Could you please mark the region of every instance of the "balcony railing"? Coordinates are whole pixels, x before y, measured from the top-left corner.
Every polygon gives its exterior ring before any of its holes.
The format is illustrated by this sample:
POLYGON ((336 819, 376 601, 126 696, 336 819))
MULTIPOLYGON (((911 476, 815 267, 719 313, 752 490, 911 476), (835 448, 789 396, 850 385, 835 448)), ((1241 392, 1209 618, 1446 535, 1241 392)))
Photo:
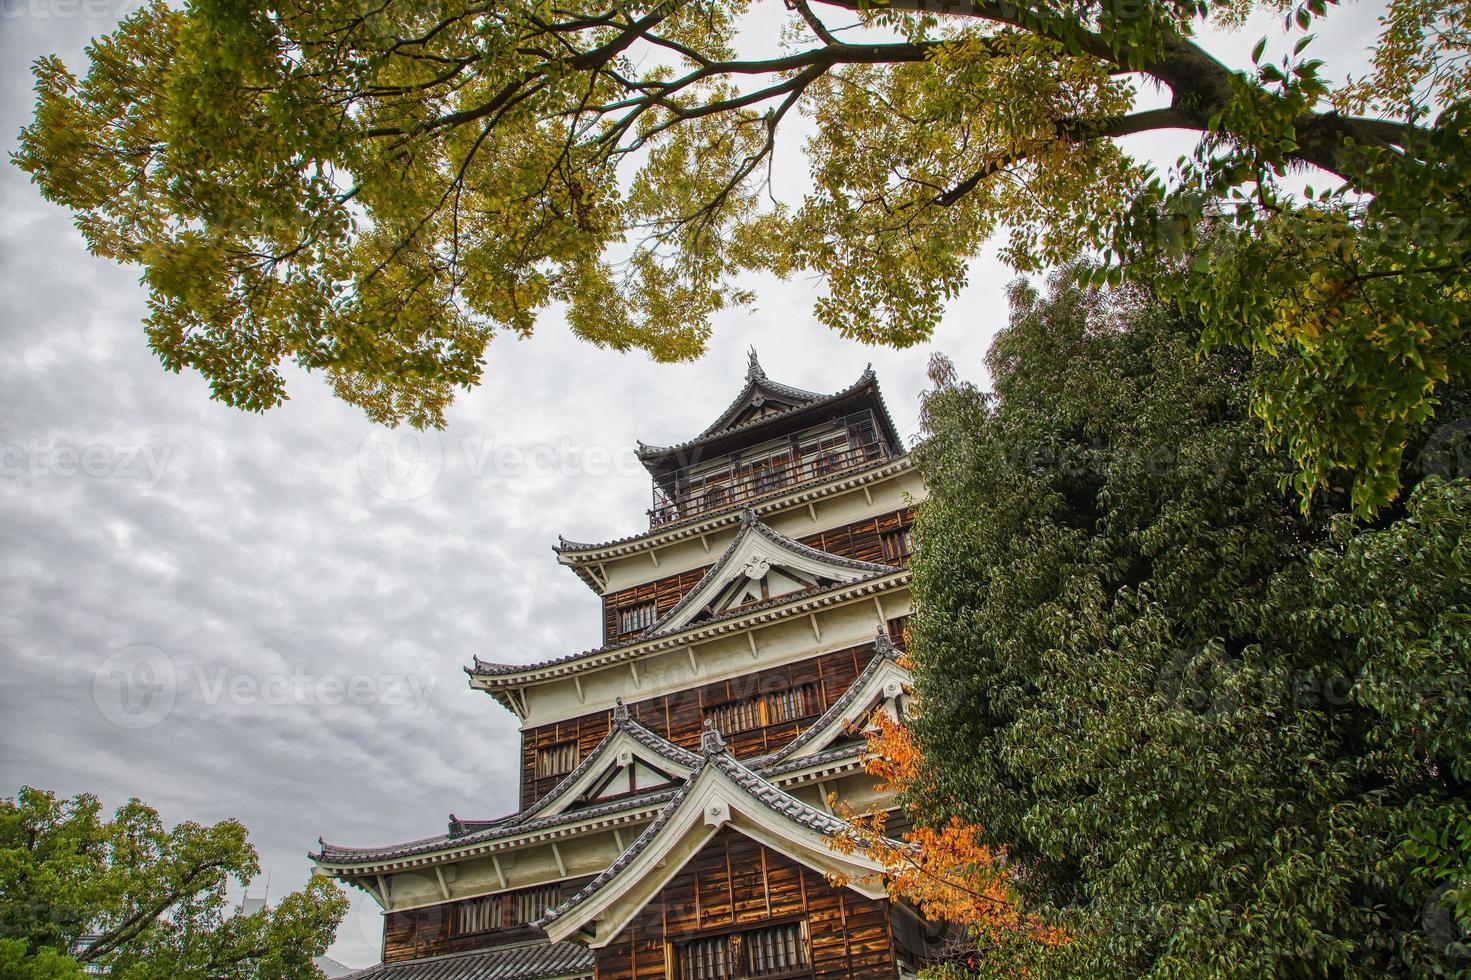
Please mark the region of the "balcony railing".
POLYGON ((871 412, 866 411, 843 419, 841 425, 824 425, 792 434, 786 447, 729 460, 718 467, 705 463, 672 472, 655 485, 649 525, 654 527, 743 504, 807 482, 826 479, 844 471, 870 465, 893 458, 889 448, 880 437, 871 412))

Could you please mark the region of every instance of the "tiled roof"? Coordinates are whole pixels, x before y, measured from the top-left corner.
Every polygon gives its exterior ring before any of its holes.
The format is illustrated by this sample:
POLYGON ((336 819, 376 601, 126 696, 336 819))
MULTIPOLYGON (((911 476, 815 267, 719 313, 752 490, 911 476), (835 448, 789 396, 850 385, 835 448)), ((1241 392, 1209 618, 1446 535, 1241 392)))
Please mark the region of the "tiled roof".
MULTIPOLYGON (((754 511, 746 509, 741 514, 741 529, 722 555, 694 587, 688 590, 675 605, 639 636, 639 640, 650 639, 667 631, 667 624, 701 596, 705 583, 716 581, 740 546, 747 532, 759 534, 778 547, 828 565, 876 575, 899 571, 900 567, 836 556, 805 545, 773 529, 759 520, 754 511)), ((729 613, 750 611, 755 605, 747 605, 729 613)), ((772 599, 786 599, 792 597, 793 592, 772 599)))
MULTIPOLYGON (((818 395, 771 382, 762 375, 759 379, 749 381, 737 398, 716 423, 694 438, 669 446, 652 446, 639 443, 637 452, 640 458, 647 466, 673 455, 684 453, 706 442, 755 429, 793 414, 840 400, 856 392, 866 385, 873 383, 876 377, 870 364, 854 383, 832 394, 818 395), (726 428, 720 427, 730 412, 748 398, 753 388, 767 389, 780 396, 800 398, 799 404, 784 412, 754 418, 744 423, 726 428)), ((891 432, 894 428, 885 407, 882 412, 891 432)))
POLYGON ((743 506, 764 512, 776 509, 786 496, 811 494, 813 490, 834 486, 842 487, 873 473, 890 469, 912 468, 911 457, 906 453, 868 466, 837 472, 825 481, 814 481, 777 488, 770 496, 742 502, 733 502, 729 509, 713 510, 640 531, 606 542, 578 542, 559 536, 558 544, 551 549, 560 556, 575 559, 587 552, 598 552, 610 549, 622 549, 648 538, 672 536, 679 537, 714 532, 739 520, 738 511, 743 506))
POLYGON ((868 680, 881 669, 885 661, 896 661, 900 655, 884 627, 880 626, 876 634, 875 647, 876 653, 845 691, 816 721, 776 752, 753 760, 753 765, 760 767, 773 766, 787 759, 818 736, 846 712, 860 695, 868 680))
POLYGON ((430 853, 452 847, 470 846, 541 831, 594 818, 604 817, 664 802, 675 791, 665 788, 618 799, 602 805, 583 808, 538 819, 518 821, 519 814, 486 823, 484 828, 471 833, 456 835, 447 834, 394 845, 364 848, 339 846, 319 840, 319 850, 308 855, 312 860, 332 863, 384 861, 430 853))
POLYGON ((380 964, 352 974, 347 980, 568 980, 592 977, 594 967, 594 954, 588 947, 574 942, 542 943, 435 957, 391 964, 380 964))
POLYGON ((686 781, 639 837, 615 859, 613 863, 575 894, 544 914, 535 924, 542 927, 562 917, 602 889, 622 872, 655 840, 676 814, 706 768, 717 768, 753 800, 808 829, 823 835, 833 835, 847 826, 843 821, 788 794, 736 759, 715 729, 707 728, 702 739, 703 764, 686 781))
POLYGON ((755 349, 751 348, 748 353, 748 366, 745 378, 746 384, 738 395, 716 420, 691 441, 696 441, 725 429, 725 424, 741 408, 755 388, 800 405, 823 399, 824 395, 776 382, 769 379, 760 364, 755 349))
MULTIPOLYGON (((308 855, 314 860, 336 863, 389 861, 450 848, 479 845, 660 804, 662 816, 672 810, 712 754, 708 750, 700 755, 683 748, 638 723, 620 699, 615 706, 613 724, 606 736, 557 786, 526 810, 489 821, 453 821, 462 831, 384 847, 351 848, 319 842, 320 851, 308 855), (537 816, 606 755, 609 746, 621 731, 655 753, 691 772, 681 787, 664 787, 596 805, 542 817, 537 816)), ((732 778, 752 780, 801 807, 806 807, 768 781, 782 774, 862 754, 863 745, 852 744, 836 746, 806 758, 792 760, 793 753, 816 737, 849 707, 881 663, 900 655, 883 629, 876 634, 876 654, 844 692, 821 716, 781 750, 741 763, 724 752, 713 755, 718 763, 723 757, 739 770, 732 778)), ((658 816, 646 831, 654 829, 658 816)))
POLYGON ((636 721, 620 697, 616 701, 611 729, 592 751, 552 789, 530 807, 512 818, 515 822, 512 826, 520 826, 548 807, 590 770, 602 762, 615 738, 621 731, 659 756, 688 769, 699 766, 700 757, 659 736, 636 721))
MULTIPOLYGON (((661 637, 642 635, 588 650, 525 664, 511 664, 486 661, 473 654, 473 664, 464 668, 468 675, 506 675, 536 671, 635 646, 661 637)), ((878 570, 850 581, 837 583, 819 588, 790 593, 742 606, 686 627, 696 629, 744 616, 799 599, 820 595, 901 571, 899 567, 875 566, 878 570)))

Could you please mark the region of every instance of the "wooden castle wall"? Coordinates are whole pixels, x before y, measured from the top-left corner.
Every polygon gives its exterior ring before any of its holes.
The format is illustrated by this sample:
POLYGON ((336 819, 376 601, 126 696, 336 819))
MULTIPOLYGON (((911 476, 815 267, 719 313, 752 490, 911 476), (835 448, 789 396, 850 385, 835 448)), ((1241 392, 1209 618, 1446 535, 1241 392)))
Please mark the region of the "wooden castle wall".
MULTIPOLYGON (((775 751, 805 728, 842 695, 875 654, 872 642, 801 661, 696 687, 628 705, 636 721, 682 747, 698 750, 706 709, 739 701, 764 693, 811 685, 816 694, 805 714, 792 720, 728 734, 725 739, 738 759, 775 751)), ((586 758, 611 729, 611 711, 602 711, 522 731, 522 768, 521 805, 523 809, 553 789, 566 773, 537 778, 537 753, 557 745, 576 743, 576 759, 586 758)), ((889 621, 890 634, 898 644, 902 642, 903 617, 889 621)))
POLYGON ((541 885, 483 897, 456 900, 419 908, 385 913, 382 958, 389 963, 536 939, 543 934, 525 924, 572 894, 590 879, 583 878, 547 885, 541 885), (464 907, 478 904, 484 906, 474 918, 461 914, 464 907))
POLYGON ((596 951, 596 980, 677 980, 677 949, 680 943, 741 931, 760 924, 805 923, 810 971, 784 975, 840 980, 869 980, 897 975, 887 900, 870 900, 849 889, 835 888, 820 874, 728 828, 719 832, 661 891, 608 946, 596 951))
MULTIPOLYGON (((905 509, 852 523, 798 539, 804 545, 839 556, 857 560, 890 563, 908 563, 907 539, 900 537, 885 539, 913 524, 913 510, 905 509), (893 550, 896 544, 903 546, 897 551, 893 550)), ((705 566, 608 594, 603 598, 604 620, 604 643, 612 643, 635 637, 640 630, 620 631, 620 611, 647 602, 655 602, 655 616, 662 616, 698 583, 711 566, 705 566)))

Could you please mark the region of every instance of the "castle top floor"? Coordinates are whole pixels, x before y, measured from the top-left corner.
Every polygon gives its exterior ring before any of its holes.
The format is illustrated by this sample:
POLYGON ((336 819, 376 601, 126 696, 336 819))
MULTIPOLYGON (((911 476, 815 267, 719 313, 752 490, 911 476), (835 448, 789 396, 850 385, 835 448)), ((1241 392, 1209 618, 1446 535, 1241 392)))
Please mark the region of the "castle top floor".
POLYGON ((738 508, 796 486, 901 457, 905 451, 880 393, 873 370, 867 369, 854 384, 828 395, 795 388, 769 379, 752 349, 742 390, 720 416, 695 437, 672 447, 639 445, 639 456, 653 479, 653 502, 648 514, 651 529, 738 508))
POLYGON ((696 566, 712 541, 733 530, 741 512, 750 509, 794 537, 811 534, 874 512, 873 487, 889 482, 887 509, 902 506, 902 493, 913 488, 913 480, 891 480, 908 472, 906 453, 870 367, 852 384, 828 395, 800 389, 769 379, 752 350, 742 389, 720 416, 696 436, 674 446, 639 445, 639 458, 650 474, 653 492, 647 531, 598 545, 560 540, 558 557, 601 596, 696 566), (832 499, 863 487, 863 504, 832 499), (806 518, 785 514, 794 504, 806 510, 806 518), (698 539, 701 551, 678 547, 698 539))

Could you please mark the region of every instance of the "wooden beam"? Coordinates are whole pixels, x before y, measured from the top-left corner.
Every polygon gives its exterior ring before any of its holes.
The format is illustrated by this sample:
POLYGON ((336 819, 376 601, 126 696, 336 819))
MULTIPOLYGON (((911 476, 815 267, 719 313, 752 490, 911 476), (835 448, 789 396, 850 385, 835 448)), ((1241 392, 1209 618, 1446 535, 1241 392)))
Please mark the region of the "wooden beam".
POLYGON ((821 805, 826 812, 835 815, 833 808, 828 798, 829 794, 828 785, 826 781, 819 781, 818 786, 821 798, 821 805))
POLYGON ((821 632, 815 612, 809 612, 808 617, 815 639, 820 642, 822 638, 821 632))
POLYGON ((615 827, 612 832, 613 832, 614 840, 620 854, 625 850, 625 845, 620 830, 615 827))
POLYGON ((497 854, 492 853, 491 858, 494 870, 497 876, 499 882, 499 886, 503 889, 509 886, 497 854))
POLYGON ((814 523, 817 521, 817 514, 814 502, 809 501, 807 504, 807 508, 811 519, 814 523))
POLYGON ((579 703, 586 703, 586 700, 581 680, 579 674, 573 674, 573 678, 576 689, 577 695, 579 699, 579 703))
POLYGON ((693 675, 698 676, 700 672, 697 658, 696 658, 693 645, 686 648, 690 663, 693 675))
POLYGON ((864 484, 863 489, 868 505, 873 506, 873 500, 872 495, 868 486, 864 484))
POLYGON ((568 873, 565 863, 557 843, 553 840, 550 846, 562 877, 566 877, 568 873))
POLYGON ((641 680, 639 674, 637 661, 631 661, 629 666, 631 673, 633 685, 635 689, 641 689, 641 680))
POLYGON ((708 553, 711 551, 707 534, 702 533, 699 537, 705 552, 708 553))
POLYGON ((449 888, 443 873, 442 866, 435 865, 435 871, 441 893, 443 897, 447 900, 451 897, 449 888))
POLYGON ((386 911, 389 907, 389 891, 386 879, 383 874, 380 873, 375 876, 380 896, 381 904, 386 911))
POLYGON ((660 561, 658 555, 657 549, 650 549, 649 555, 655 568, 660 568, 660 561))
POLYGON ((879 625, 887 629, 887 618, 880 597, 874 594, 873 600, 877 610, 879 618, 879 625))
POLYGON ((754 635, 755 629, 747 630, 747 637, 753 661, 754 660, 759 658, 759 654, 754 635))

